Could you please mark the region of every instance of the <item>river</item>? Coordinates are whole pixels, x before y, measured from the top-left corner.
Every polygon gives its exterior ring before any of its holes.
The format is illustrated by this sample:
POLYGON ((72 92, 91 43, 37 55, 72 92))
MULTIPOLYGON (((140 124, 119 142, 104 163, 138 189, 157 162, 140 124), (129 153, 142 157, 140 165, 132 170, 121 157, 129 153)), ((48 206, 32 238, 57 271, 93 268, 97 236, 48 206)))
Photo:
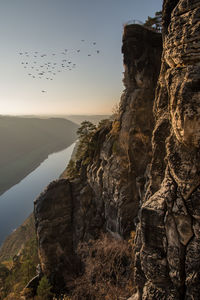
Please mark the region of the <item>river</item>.
POLYGON ((31 173, 20 182, 8 190, 0 196, 0 246, 4 239, 24 221, 30 214, 33 210, 33 202, 36 198, 43 190, 52 180, 57 179, 64 170, 69 161, 75 145, 75 142, 72 145, 65 149, 59 152, 51 154, 40 165, 40 166, 31 173))

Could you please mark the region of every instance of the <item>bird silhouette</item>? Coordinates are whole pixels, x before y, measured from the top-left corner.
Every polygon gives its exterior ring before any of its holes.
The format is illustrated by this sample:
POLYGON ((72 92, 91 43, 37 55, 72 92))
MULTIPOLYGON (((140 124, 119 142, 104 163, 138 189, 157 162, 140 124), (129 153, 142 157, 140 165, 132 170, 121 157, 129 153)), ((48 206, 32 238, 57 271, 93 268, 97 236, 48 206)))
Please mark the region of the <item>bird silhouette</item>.
MULTIPOLYGON (((40 51, 30 51, 18 52, 17 55, 22 56, 22 60, 26 60, 20 62, 23 67, 27 69, 26 76, 29 76, 35 79, 36 78, 43 80, 52 80, 61 72, 71 71, 78 68, 78 66, 73 59, 73 54, 75 58, 77 53, 84 53, 84 49, 78 47, 73 49, 62 49, 56 52, 49 52, 44 53, 40 51)), ((90 50, 85 54, 89 57, 95 54, 100 54, 100 49, 94 49, 94 53, 90 50)), ((91 41, 90 45, 97 45, 96 41, 91 41)), ((83 38, 80 42, 86 42, 83 38)), ((47 90, 42 90, 43 94, 47 90)))

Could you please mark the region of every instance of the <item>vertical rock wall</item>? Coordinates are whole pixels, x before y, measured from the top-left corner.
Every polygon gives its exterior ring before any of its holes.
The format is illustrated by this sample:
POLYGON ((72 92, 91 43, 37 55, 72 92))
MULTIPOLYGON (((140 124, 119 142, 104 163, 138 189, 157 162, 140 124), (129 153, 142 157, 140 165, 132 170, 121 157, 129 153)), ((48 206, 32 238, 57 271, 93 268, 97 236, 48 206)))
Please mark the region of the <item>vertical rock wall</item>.
POLYGON ((112 129, 107 135, 102 145, 100 153, 95 157, 94 162, 88 169, 88 180, 99 201, 103 201, 105 208, 105 220, 106 230, 113 233, 117 233, 124 237, 129 236, 131 230, 135 229, 134 220, 137 216, 139 204, 144 188, 146 177, 146 169, 151 160, 152 155, 151 146, 151 140, 154 123, 152 110, 155 93, 155 89, 160 68, 161 55, 162 51, 162 39, 161 34, 155 32, 147 29, 139 25, 128 25, 124 28, 122 52, 124 56, 124 80, 125 89, 121 98, 118 114, 112 125, 112 129))
POLYGON ((180 0, 173 1, 165 0, 163 6, 163 52, 161 72, 158 83, 154 110, 156 122, 152 142, 153 154, 148 187, 140 213, 140 221, 137 228, 135 266, 135 278, 138 292, 130 299, 144 299, 148 300, 161 299, 179 300, 184 299, 200 299, 200 150, 200 37, 200 0, 180 0))
POLYGON ((73 180, 63 179, 51 183, 35 202, 35 210, 36 228, 39 246, 39 252, 42 270, 50 279, 55 288, 60 289, 65 286, 76 273, 79 266, 79 262, 76 253, 77 244, 81 241, 98 238, 102 231, 108 231, 115 236, 128 237, 131 230, 135 230, 134 218, 137 217, 139 204, 142 197, 147 173, 146 169, 151 160, 152 155, 151 142, 152 131, 154 123, 152 110, 156 84, 159 73, 162 48, 162 38, 160 34, 138 25, 129 25, 124 28, 123 44, 122 51, 124 55, 124 65, 125 69, 124 78, 125 90, 122 96, 118 113, 111 126, 103 127, 96 132, 92 142, 96 146, 91 161, 87 168, 80 164, 80 177, 73 180))

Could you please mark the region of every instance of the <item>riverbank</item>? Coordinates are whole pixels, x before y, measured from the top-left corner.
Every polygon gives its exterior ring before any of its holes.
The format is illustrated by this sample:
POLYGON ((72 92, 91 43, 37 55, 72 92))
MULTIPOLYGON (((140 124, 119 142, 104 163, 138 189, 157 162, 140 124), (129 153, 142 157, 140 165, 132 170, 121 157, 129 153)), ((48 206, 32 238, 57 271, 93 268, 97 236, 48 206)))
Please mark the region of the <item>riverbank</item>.
POLYGON ((76 133, 78 125, 65 119, 54 118, 48 119, 14 117, 0 116, 0 136, 1 140, 0 157, 0 196, 2 194, 14 185, 18 183, 30 173, 34 171, 50 154, 63 150, 72 144, 76 139, 76 133))
POLYGON ((75 142, 72 145, 65 149, 59 152, 51 154, 48 158, 41 163, 39 167, 32 172, 19 183, 17 184, 0 196, 0 245, 4 241, 6 237, 10 234, 23 223, 26 218, 32 213, 33 209, 33 202, 51 181, 57 179, 64 170, 70 159, 75 145, 75 142))

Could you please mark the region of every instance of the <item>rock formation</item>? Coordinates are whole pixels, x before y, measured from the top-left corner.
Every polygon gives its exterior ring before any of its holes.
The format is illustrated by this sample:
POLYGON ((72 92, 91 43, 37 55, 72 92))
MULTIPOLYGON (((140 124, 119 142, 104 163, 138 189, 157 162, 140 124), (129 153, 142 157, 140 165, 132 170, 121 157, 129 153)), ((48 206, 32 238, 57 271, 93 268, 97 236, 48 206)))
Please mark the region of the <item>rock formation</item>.
POLYGON ((76 252, 77 245, 81 241, 98 238, 101 232, 109 232, 115 236, 128 237, 130 233, 135 227, 139 204, 143 194, 146 177, 146 169, 151 160, 152 155, 151 142, 152 131, 154 123, 152 110, 156 84, 160 68, 162 45, 162 35, 138 25, 127 25, 124 29, 123 44, 122 51, 124 55, 124 65, 125 69, 124 78, 125 90, 122 96, 118 113, 114 121, 97 130, 92 141, 95 147, 90 163, 86 165, 82 162, 78 162, 80 171, 80 177, 72 179, 61 179, 50 184, 35 202, 35 210, 36 228, 39 246, 39 253, 42 270, 49 278, 56 289, 62 289, 78 271, 80 264, 76 252))
POLYGON ((200 24, 200 0, 191 1, 185 0, 165 0, 163 6, 163 51, 161 71, 158 83, 154 107, 155 125, 152 141, 153 155, 150 170, 148 188, 140 212, 140 220, 137 230, 136 242, 135 277, 138 292, 130 299, 160 299, 177 299, 200 299, 200 177, 200 155, 199 151, 200 141, 200 122, 199 118, 200 110, 200 24))

